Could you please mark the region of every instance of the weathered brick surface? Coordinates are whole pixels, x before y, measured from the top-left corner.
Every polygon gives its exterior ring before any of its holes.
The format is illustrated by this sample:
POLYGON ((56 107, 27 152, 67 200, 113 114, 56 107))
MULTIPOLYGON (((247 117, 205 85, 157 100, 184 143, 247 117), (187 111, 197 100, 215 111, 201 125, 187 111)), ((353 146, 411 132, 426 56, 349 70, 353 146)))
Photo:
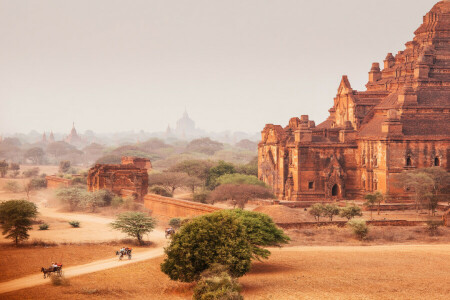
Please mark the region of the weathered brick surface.
POLYGON ((221 209, 211 205, 203 204, 190 201, 183 200, 172 198, 164 197, 159 195, 153 194, 147 194, 144 198, 144 206, 149 209, 152 210, 153 214, 170 217, 192 217, 209 213, 211 213, 221 209))
POLYGON ((416 30, 413 41, 406 43, 406 48, 395 55, 388 53, 381 70, 379 62, 371 65, 366 91, 353 90, 347 76, 343 76, 327 120, 317 126, 305 115, 291 119, 286 127, 267 123, 262 132, 262 139, 258 147, 258 177, 272 187, 279 200, 316 201, 359 198, 366 193, 376 191, 386 194, 390 202, 409 201, 409 193, 393 184, 396 174, 409 169, 437 166, 450 170, 450 1, 441 1, 424 17, 422 25, 416 30))
POLYGON ((443 216, 443 221, 445 226, 450 226, 450 209, 446 211, 443 216))
POLYGON ((73 182, 69 179, 67 179, 55 176, 46 176, 47 186, 48 189, 56 189, 62 187, 69 187, 72 183, 73 182))
POLYGON ((102 189, 106 189, 111 191, 120 196, 133 196, 139 201, 143 201, 143 197, 148 193, 148 176, 147 169, 143 167, 142 160, 130 158, 121 160, 126 162, 126 164, 97 164, 89 170, 88 174, 87 183, 89 191, 94 191, 102 189), (136 161, 138 166, 128 163, 131 161, 136 161))

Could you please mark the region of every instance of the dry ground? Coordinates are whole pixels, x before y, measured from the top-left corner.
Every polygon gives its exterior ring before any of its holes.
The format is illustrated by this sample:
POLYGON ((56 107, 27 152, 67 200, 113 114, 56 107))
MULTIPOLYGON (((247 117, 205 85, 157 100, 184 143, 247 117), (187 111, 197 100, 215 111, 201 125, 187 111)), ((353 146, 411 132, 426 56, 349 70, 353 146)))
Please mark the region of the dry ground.
MULTIPOLYGON (((260 206, 253 209, 253 211, 261 212, 271 216, 275 223, 316 222, 313 216, 309 214, 308 210, 301 208, 292 208, 282 205, 268 205, 266 206, 260 206)), ((422 221, 430 218, 428 212, 424 210, 418 213, 414 210, 406 210, 404 211, 381 211, 379 215, 375 212, 363 211, 363 218, 367 220, 381 220, 385 219, 390 220, 399 220, 422 221)), ((443 212, 438 210, 434 219, 441 219, 443 212)), ((332 221, 346 221, 347 219, 335 216, 332 221)), ((329 221, 329 218, 325 218, 321 217, 320 221, 329 221)))
POLYGON ((94 244, 75 244, 48 246, 47 247, 39 246, 31 246, 17 248, 9 244, 0 244, 0 272, 0 282, 2 282, 32 274, 38 273, 41 267, 49 267, 50 263, 54 261, 61 263, 66 267, 88 263, 97 260, 108 258, 115 257, 115 251, 123 246, 133 248, 134 253, 153 248, 154 247, 136 247, 135 244, 129 241, 126 241, 122 243, 118 242, 114 243, 94 244))
MULTIPOLYGON (((446 283, 450 282, 450 245, 390 245, 368 247, 362 246, 340 247, 333 246, 319 247, 300 247, 273 249, 271 258, 265 262, 256 262, 249 274, 238 280, 243 286, 243 294, 246 299, 447 299, 450 295, 450 286, 446 283)), ((190 299, 192 294, 192 285, 172 282, 158 268, 163 258, 158 258, 140 263, 71 278, 69 286, 59 286, 45 285, 0 295, 1 299, 40 299, 45 293, 46 299, 90 299, 94 298, 118 299, 122 298, 133 299, 190 299)))
POLYGON ((436 235, 431 236, 425 226, 404 227, 400 226, 369 226, 369 233, 366 240, 360 241, 356 238, 350 229, 345 227, 330 226, 326 226, 314 228, 296 229, 285 230, 291 239, 290 246, 307 246, 358 245, 366 245, 411 244, 450 244, 450 227, 440 227, 436 235))

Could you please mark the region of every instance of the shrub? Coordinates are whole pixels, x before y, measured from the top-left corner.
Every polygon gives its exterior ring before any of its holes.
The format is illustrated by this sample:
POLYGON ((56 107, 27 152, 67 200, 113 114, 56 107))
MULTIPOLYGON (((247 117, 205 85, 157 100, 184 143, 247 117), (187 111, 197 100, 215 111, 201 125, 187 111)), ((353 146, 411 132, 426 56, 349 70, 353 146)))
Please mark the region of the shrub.
POLYGON ((200 216, 192 219, 179 230, 173 237, 172 241, 165 250, 167 256, 161 266, 161 270, 173 280, 178 280, 184 282, 191 282, 199 279, 201 273, 207 269, 214 263, 219 263, 228 267, 231 275, 236 277, 242 276, 250 270, 252 253, 245 226, 242 223, 236 216, 219 212, 200 216))
POLYGON ((316 220, 318 222, 320 221, 320 217, 324 216, 324 205, 318 203, 316 204, 315 204, 310 207, 309 214, 311 214, 316 220))
POLYGON ((123 201, 122 197, 116 196, 114 196, 111 201, 111 206, 115 208, 116 208, 124 204, 124 199, 123 201))
POLYGON ((73 177, 72 182, 72 184, 78 184, 83 185, 87 184, 87 177, 79 176, 75 176, 77 177, 73 177))
POLYGON ((28 178, 30 177, 34 177, 38 175, 40 171, 39 167, 35 167, 31 168, 23 172, 24 177, 28 178))
POLYGON ((354 219, 347 222, 347 226, 349 226, 352 230, 355 235, 361 240, 364 240, 367 236, 369 230, 365 220, 360 220, 354 219))
POLYGON ((229 273, 227 267, 219 264, 212 264, 210 268, 202 273, 200 281, 197 284, 194 291, 193 299, 198 300, 219 299, 236 300, 240 300, 244 298, 240 295, 241 287, 236 280, 229 273))
POLYGON ((203 203, 207 203, 207 199, 209 195, 209 192, 205 191, 201 191, 203 192, 194 193, 193 196, 193 201, 203 203))
POLYGON ((40 225, 39 226, 39 230, 48 230, 49 228, 49 224, 45 223, 40 225))
POLYGON ((171 220, 170 218, 169 225, 175 229, 177 229, 181 227, 181 219, 179 218, 172 218, 171 220))
POLYGON ((61 188, 56 191, 56 195, 59 200, 64 203, 68 205, 71 211, 73 211, 78 208, 81 207, 86 200, 86 198, 90 197, 89 192, 87 192, 84 188, 80 187, 68 187, 64 188, 61 188))
POLYGON ((340 209, 339 217, 346 218, 349 220, 355 217, 356 216, 362 216, 362 212, 361 208, 355 205, 348 205, 340 209))
POLYGON ((78 221, 69 221, 68 223, 74 228, 79 228, 80 226, 80 222, 78 221))
POLYGON ((47 182, 45 178, 34 178, 30 180, 30 185, 31 185, 33 190, 43 189, 47 187, 47 182))
POLYGON ((165 189, 163 187, 157 186, 155 186, 150 189, 150 192, 156 194, 166 197, 173 197, 173 194, 169 192, 165 189))
POLYGON ((438 228, 443 225, 443 222, 438 220, 427 220, 426 222, 427 230, 430 236, 438 235, 439 231, 438 228))
POLYGON ((5 183, 4 188, 6 190, 13 193, 18 193, 20 190, 20 188, 17 182, 13 181, 9 181, 5 183))

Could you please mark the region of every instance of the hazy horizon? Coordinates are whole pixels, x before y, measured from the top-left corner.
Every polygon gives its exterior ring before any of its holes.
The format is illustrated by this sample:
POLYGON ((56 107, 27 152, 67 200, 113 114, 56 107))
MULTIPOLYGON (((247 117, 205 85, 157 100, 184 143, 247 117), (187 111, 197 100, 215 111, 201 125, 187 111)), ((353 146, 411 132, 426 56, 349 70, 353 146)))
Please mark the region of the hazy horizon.
POLYGON ((216 132, 231 131, 254 132, 261 131, 266 123, 286 125, 291 117, 307 114, 318 124, 327 117, 342 75, 348 75, 353 88, 363 91, 372 62, 382 62, 388 52, 395 54, 410 40, 426 14, 437 1, 426 0, 416 1, 398 0, 362 1, 352 0, 327 2, 297 1, 236 1, 111 1, 107 0, 85 1, 0 1, 0 135, 32 131, 70 132, 73 120, 79 133, 89 129, 99 133, 134 131, 158 132, 174 126, 186 108, 199 129, 216 132))

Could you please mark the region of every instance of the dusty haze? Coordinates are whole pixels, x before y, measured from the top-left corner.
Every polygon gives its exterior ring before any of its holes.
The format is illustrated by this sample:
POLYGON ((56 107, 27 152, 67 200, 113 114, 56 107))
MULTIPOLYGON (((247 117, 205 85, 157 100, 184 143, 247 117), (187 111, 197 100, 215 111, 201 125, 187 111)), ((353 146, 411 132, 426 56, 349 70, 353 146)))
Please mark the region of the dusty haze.
POLYGON ((131 130, 160 131, 175 123, 186 107, 199 128, 214 131, 231 130, 260 131, 266 123, 286 124, 290 117, 306 113, 318 123, 324 120, 334 97, 342 74, 348 75, 353 88, 362 89, 373 59, 382 61, 388 51, 396 53, 412 37, 412 33, 420 24, 423 16, 437 1, 432 0, 324 1, 233 1, 113 1, 109 0, 85 1, 0 1, 0 135, 20 131, 69 131, 74 120, 80 132, 89 129, 99 132, 131 130))

